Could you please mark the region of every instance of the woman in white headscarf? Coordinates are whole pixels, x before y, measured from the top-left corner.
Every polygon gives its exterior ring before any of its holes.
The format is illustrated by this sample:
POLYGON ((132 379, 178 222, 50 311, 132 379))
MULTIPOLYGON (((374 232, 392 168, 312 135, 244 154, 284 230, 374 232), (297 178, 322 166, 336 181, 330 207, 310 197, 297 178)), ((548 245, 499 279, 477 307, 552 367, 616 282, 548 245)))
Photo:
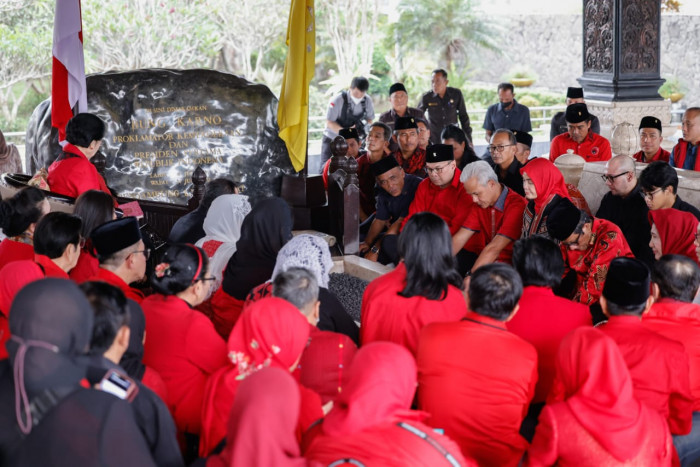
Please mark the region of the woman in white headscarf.
POLYGON ((318 236, 307 234, 301 234, 294 237, 279 250, 271 280, 255 288, 250 292, 246 300, 246 306, 255 300, 272 294, 272 281, 280 274, 291 268, 303 268, 313 272, 319 287, 320 315, 317 327, 322 330, 336 332, 344 334, 351 338, 357 344, 359 340, 359 329, 336 296, 328 290, 330 275, 333 263, 327 242, 318 236))
POLYGON ((212 293, 220 287, 222 280, 222 274, 229 260, 236 250, 236 244, 240 236, 242 223, 247 214, 252 210, 247 195, 235 194, 220 195, 213 201, 204 221, 203 226, 206 235, 195 243, 208 254, 211 273, 216 279, 212 287, 212 293))

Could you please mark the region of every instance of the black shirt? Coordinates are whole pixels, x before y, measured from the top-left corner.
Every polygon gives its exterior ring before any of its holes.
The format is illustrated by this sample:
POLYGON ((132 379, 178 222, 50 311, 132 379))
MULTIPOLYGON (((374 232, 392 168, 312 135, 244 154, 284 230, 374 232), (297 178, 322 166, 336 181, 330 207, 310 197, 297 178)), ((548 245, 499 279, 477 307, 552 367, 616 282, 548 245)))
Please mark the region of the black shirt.
POLYGON ((404 181, 404 186, 401 194, 395 197, 391 195, 381 188, 377 188, 376 203, 377 209, 375 218, 381 220, 394 222, 401 217, 405 218, 408 214, 409 207, 414 198, 418 186, 423 179, 414 175, 406 174, 404 181))
POLYGON ((692 214, 700 221, 700 211, 694 206, 686 202, 681 200, 680 196, 676 195, 676 200, 672 206, 673 209, 675 209, 686 212, 690 212, 692 214))
POLYGON ((609 220, 619 227, 626 239, 635 257, 649 266, 653 264, 654 258, 653 253, 649 245, 650 239, 650 225, 648 219, 648 208, 638 184, 626 197, 616 196, 608 192, 603 198, 596 214, 597 218, 609 220))
POLYGON ((472 140, 472 130, 462 92, 458 88, 447 87, 445 94, 442 98, 434 92, 430 91, 423 94, 417 108, 426 113, 430 127, 431 135, 430 140, 431 144, 439 144, 442 130, 449 124, 457 124, 459 120, 462 129, 465 133, 470 141, 472 140))
POLYGON ((200 207, 178 219, 173 226, 168 237, 168 241, 172 243, 194 243, 205 236, 203 225, 207 212, 207 210, 200 207))
POLYGON ((514 158, 511 164, 506 170, 505 175, 501 175, 501 168, 493 162, 493 160, 488 161, 492 166, 498 178, 498 181, 522 196, 525 196, 523 184, 523 179, 520 170, 523 166, 517 158, 514 158))

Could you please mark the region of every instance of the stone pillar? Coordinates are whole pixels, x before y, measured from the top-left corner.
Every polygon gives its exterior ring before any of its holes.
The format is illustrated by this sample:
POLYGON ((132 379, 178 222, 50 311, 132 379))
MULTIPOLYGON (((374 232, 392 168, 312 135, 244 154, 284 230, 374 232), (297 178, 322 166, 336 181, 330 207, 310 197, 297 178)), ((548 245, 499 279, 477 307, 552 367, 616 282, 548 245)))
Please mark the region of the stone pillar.
MULTIPOLYGON (((665 127, 671 124, 670 101, 665 101, 658 93, 658 89, 664 81, 660 76, 660 0, 583 0, 583 74, 579 81, 584 89, 587 103, 591 112, 599 118, 601 125, 601 134, 609 139, 615 125, 626 121, 636 127, 643 116, 652 115, 660 119, 665 127)), ((663 136, 670 136, 670 128, 663 136)))

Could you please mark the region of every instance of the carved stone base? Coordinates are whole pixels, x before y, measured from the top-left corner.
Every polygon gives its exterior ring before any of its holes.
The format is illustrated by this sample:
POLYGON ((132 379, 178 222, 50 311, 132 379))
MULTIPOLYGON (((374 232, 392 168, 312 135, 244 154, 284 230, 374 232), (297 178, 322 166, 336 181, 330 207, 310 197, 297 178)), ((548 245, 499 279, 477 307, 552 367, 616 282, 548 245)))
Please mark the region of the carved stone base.
MULTIPOLYGON (((636 129, 643 117, 648 115, 658 117, 662 122, 664 141, 663 139, 662 147, 670 151, 675 143, 665 139, 674 133, 675 128, 670 125, 671 121, 671 102, 667 100, 620 101, 612 102, 587 99, 586 103, 590 112, 599 118, 601 130, 601 135, 610 140, 613 128, 617 125, 624 122, 631 123, 636 129)), ((639 150, 638 147, 635 152, 639 150)))

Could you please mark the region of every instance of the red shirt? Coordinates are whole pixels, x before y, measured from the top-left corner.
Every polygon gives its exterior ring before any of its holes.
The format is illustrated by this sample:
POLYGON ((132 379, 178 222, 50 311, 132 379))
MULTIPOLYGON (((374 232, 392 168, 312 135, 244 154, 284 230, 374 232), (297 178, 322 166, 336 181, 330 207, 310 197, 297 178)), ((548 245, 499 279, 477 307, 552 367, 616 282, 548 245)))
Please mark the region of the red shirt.
POLYGON ((656 302, 642 318, 642 324, 649 329, 670 339, 681 342, 684 346, 690 360, 690 367, 689 376, 691 393, 694 399, 693 410, 700 411, 700 305, 688 303, 666 298, 662 298, 656 302))
POLYGON ((644 163, 648 163, 660 160, 665 162, 669 162, 670 152, 660 147, 656 154, 652 158, 652 159, 648 161, 644 160, 644 152, 640 151, 636 153, 632 156, 636 161, 644 163))
POLYGON ((67 144, 64 148, 64 157, 52 163, 48 170, 48 176, 47 180, 51 191, 57 193, 75 198, 84 192, 90 190, 100 190, 112 196, 104 180, 95 167, 79 149, 71 144, 67 144))
POLYGON ((99 261, 94 255, 83 249, 80 254, 77 264, 69 273, 71 279, 79 283, 85 282, 99 273, 99 261))
POLYGON ((168 397, 167 405, 175 408, 172 414, 179 432, 200 433, 202 406, 205 385, 209 376, 227 364, 227 347, 223 339, 216 333, 211 322, 202 314, 193 309, 183 300, 175 296, 166 296, 155 294, 144 300, 142 306, 146 319, 146 341, 144 347, 143 363, 159 373, 166 385, 168 397))
POLYGON ((567 270, 572 269, 577 273, 577 290, 574 300, 586 305, 591 305, 599 300, 610 263, 615 257, 634 257, 618 226, 611 222, 603 219, 594 218, 591 229, 593 233, 587 251, 571 251, 562 242, 560 246, 564 258, 567 270))
POLYGON ((139 290, 131 287, 121 278, 112 272, 104 268, 100 267, 96 275, 90 278, 91 281, 102 281, 110 284, 120 289, 125 294, 126 298, 133 300, 140 304, 141 304, 144 299, 143 293, 139 290))
POLYGON ((33 245, 5 238, 0 243, 0 270, 7 264, 11 262, 23 260, 34 260, 34 252, 33 245))
POLYGON ((611 316, 608 321, 597 327, 616 342, 629 369, 633 381, 635 397, 657 411, 667 419, 672 434, 688 434, 692 426, 692 411, 693 399, 690 392, 688 356, 682 344, 664 337, 645 328, 638 316, 611 316))
POLYGON ((549 158, 553 163, 559 156, 567 153, 567 149, 572 149, 574 153, 584 158, 586 162, 605 161, 609 160, 612 156, 611 147, 609 141, 605 138, 595 133, 589 131, 583 142, 579 144, 571 138, 568 132, 556 136, 551 142, 549 158))
POLYGON ((527 204, 527 200, 516 192, 501 184, 503 190, 493 207, 483 208, 474 204, 464 222, 462 227, 483 234, 479 236, 482 243, 481 250, 493 240, 496 235, 500 235, 512 240, 500 253, 496 261, 511 263, 513 245, 512 242, 520 238, 523 224, 523 213, 527 204))
POLYGON ((533 402, 544 402, 552 386, 556 371, 556 357, 561 340, 574 329, 580 326, 591 326, 592 320, 588 307, 578 303, 556 296, 550 288, 537 286, 526 286, 519 302, 519 310, 511 320, 506 323, 507 330, 529 342, 536 348, 538 355, 538 380, 533 402))
POLYGON ((459 169, 455 169, 455 173, 451 183, 446 187, 441 189, 435 185, 428 179, 423 180, 418 186, 407 216, 403 223, 402 228, 413 214, 426 211, 431 212, 439 216, 447 223, 451 235, 454 235, 461 227, 473 204, 472 198, 467 194, 459 180, 461 172, 459 169))
POLYGON ((362 345, 375 341, 387 341, 402 345, 415 355, 420 331, 426 324, 433 322, 454 322, 464 317, 467 311, 466 304, 462 291, 449 284, 447 295, 443 300, 432 300, 419 296, 407 298, 397 295, 405 287, 406 269, 402 261, 394 270, 374 280, 367 287, 362 298, 360 340, 362 345))
POLYGON ((50 258, 44 255, 35 254, 34 259, 35 263, 40 266, 46 278, 47 277, 59 278, 66 279, 70 279, 67 273, 53 262, 50 258))
POLYGON ((421 331, 417 356, 419 409, 429 412, 428 425, 445 430, 445 434, 457 443, 465 456, 474 459, 482 466, 516 466, 529 444, 518 432, 534 393, 537 377, 537 352, 532 345, 507 330, 504 322, 469 312, 466 318, 457 323, 436 323, 428 325, 421 331))

